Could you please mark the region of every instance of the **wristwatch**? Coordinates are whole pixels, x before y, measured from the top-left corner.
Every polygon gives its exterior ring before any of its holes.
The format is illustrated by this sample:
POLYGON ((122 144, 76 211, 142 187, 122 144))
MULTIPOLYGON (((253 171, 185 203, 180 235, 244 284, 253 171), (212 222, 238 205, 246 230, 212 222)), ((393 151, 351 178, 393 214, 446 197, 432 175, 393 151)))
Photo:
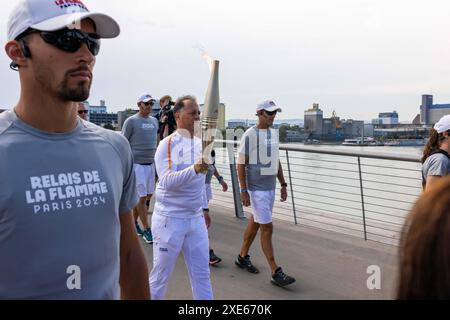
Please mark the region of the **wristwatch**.
POLYGON ((281 187, 286 187, 287 189, 288 185, 287 183, 283 183, 282 182, 281 187))

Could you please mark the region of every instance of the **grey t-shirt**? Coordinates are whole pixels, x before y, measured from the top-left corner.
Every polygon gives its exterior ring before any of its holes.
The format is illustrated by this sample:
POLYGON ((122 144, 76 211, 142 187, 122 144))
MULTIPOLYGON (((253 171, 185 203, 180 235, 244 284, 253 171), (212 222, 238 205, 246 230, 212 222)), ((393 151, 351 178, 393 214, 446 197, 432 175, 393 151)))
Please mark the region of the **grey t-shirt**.
POLYGON ((121 135, 81 120, 73 131, 65 134, 51 134, 33 128, 23 122, 11 110, 0 114, 0 299, 120 299, 119 279, 120 267, 120 225, 119 214, 129 213, 139 200, 135 188, 135 180, 131 150, 125 138, 121 135))
POLYGON ((241 140, 241 142, 238 153, 249 157, 245 167, 248 191, 266 191, 275 190, 276 186, 276 181, 279 165, 279 140, 277 131, 273 129, 264 130, 258 129, 257 127, 253 127, 246 131, 241 140))
POLYGON ((159 124, 157 119, 153 117, 144 118, 137 114, 125 120, 122 130, 123 135, 128 139, 133 153, 135 164, 152 164, 154 161, 154 157, 157 146, 157 137, 159 124))
POLYGON ((428 176, 439 176, 444 177, 450 174, 450 161, 445 155, 440 153, 436 153, 427 158, 422 167, 422 174, 425 181, 428 176))

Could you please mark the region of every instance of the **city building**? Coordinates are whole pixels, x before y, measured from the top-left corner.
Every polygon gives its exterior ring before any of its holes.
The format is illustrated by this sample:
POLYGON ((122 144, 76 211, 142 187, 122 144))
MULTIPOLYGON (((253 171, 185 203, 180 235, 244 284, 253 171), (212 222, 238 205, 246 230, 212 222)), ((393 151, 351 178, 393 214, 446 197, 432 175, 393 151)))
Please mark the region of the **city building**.
POLYGON ((382 123, 382 119, 378 118, 377 119, 373 119, 372 121, 372 125, 376 126, 380 126, 384 123, 382 123))
POLYGON ((366 123, 364 126, 364 136, 367 137, 374 137, 375 124, 374 126, 374 124, 370 124, 366 123))
POLYGON ((394 111, 392 112, 388 112, 380 113, 377 119, 373 119, 372 121, 372 125, 379 126, 394 126, 399 124, 399 117, 398 112, 394 111))
POLYGON ((319 108, 319 104, 315 103, 312 108, 305 111, 304 118, 304 125, 305 131, 317 136, 321 136, 323 133, 323 111, 319 108))
POLYGON ((328 139, 332 139, 336 136, 338 132, 337 127, 335 121, 331 118, 326 118, 324 119, 323 120, 323 126, 322 137, 325 137, 328 141, 328 139))
POLYGON ((235 128, 241 127, 246 128, 247 126, 247 122, 241 121, 229 121, 228 124, 227 128, 230 129, 237 129, 235 128))
MULTIPOLYGON (((220 130, 225 130, 226 128, 226 107, 224 103, 220 103, 219 106, 218 112, 218 116, 217 129, 220 130)), ((200 109, 203 113, 204 104, 200 104, 200 109)))
POLYGON ((329 140, 336 141, 354 138, 362 136, 364 131, 364 121, 348 120, 342 120, 337 115, 335 111, 333 111, 331 118, 323 118, 323 111, 319 108, 319 104, 314 104, 312 109, 305 111, 304 126, 305 132, 309 134, 309 139, 329 140))
POLYGON ((118 117, 117 113, 109 113, 107 112, 107 108, 105 100, 100 100, 100 106, 90 105, 90 103, 86 101, 85 104, 87 108, 89 111, 89 118, 88 116, 89 121, 95 124, 103 127, 107 124, 117 127, 118 125, 118 117))
POLYGON ((106 114, 107 112, 107 108, 105 100, 100 100, 100 105, 98 106, 90 105, 89 101, 85 103, 89 106, 89 113, 92 114, 106 114))
POLYGON ((221 130, 225 130, 226 128, 226 108, 225 104, 221 103, 220 102, 219 108, 218 121, 217 125, 217 129, 221 130))
POLYGON ((307 135, 304 134, 299 131, 291 130, 286 130, 286 142, 290 143, 295 142, 302 142, 306 140, 307 139, 307 135))
POLYGON ((118 114, 116 113, 90 113, 89 116, 89 121, 95 124, 103 127, 104 125, 109 124, 115 127, 115 129, 118 125, 118 114))
POLYGON ((421 123, 420 119, 421 120, 420 114, 419 114, 413 119, 412 124, 415 125, 420 125, 421 123))
POLYGON ((364 128, 365 126, 364 121, 354 120, 351 119, 347 120, 343 120, 342 123, 342 129, 343 135, 345 139, 349 139, 353 138, 362 137, 364 132, 364 128))
POLYGON ((450 104, 433 104, 433 95, 422 95, 422 104, 420 107, 420 120, 421 124, 428 125, 433 125, 439 121, 439 119, 446 115, 450 114, 450 104))
POLYGON ((124 111, 119 111, 117 115, 118 115, 118 122, 117 120, 118 126, 118 130, 122 130, 123 125, 128 118, 138 113, 140 111, 138 110, 128 109, 124 111))
POLYGON ((375 126, 374 129, 373 137, 379 140, 401 140, 399 139, 408 140, 422 140, 427 138, 429 134, 430 127, 420 124, 399 124, 395 126, 375 126))
POLYGON ((397 112, 395 111, 391 112, 379 113, 378 122, 377 124, 384 125, 395 125, 399 124, 399 116, 397 112))

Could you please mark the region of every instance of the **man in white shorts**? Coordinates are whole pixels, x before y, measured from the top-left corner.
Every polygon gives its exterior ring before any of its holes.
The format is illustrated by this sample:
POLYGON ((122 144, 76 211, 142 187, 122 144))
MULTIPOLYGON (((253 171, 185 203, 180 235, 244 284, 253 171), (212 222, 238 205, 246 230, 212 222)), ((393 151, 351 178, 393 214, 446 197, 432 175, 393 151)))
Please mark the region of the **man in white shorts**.
POLYGON ((152 233, 148 221, 148 210, 146 204, 147 199, 150 199, 155 190, 155 170, 154 159, 157 146, 158 126, 158 120, 150 115, 153 107, 156 101, 150 94, 145 94, 139 98, 137 104, 139 108, 139 112, 125 121, 122 131, 123 135, 128 139, 133 153, 134 161, 134 169, 136 177, 136 185, 138 194, 140 198, 138 204, 134 210, 135 225, 138 235, 142 237, 146 243, 153 243, 152 233), (141 229, 138 222, 139 216, 144 230, 141 229))
POLYGON ((283 111, 272 101, 265 101, 257 106, 258 124, 247 131, 242 138, 240 147, 237 167, 241 189, 241 200, 245 207, 252 206, 252 213, 244 235, 244 239, 240 253, 235 261, 236 265, 252 273, 259 273, 258 269, 252 264, 249 254, 250 247, 259 229, 261 229, 261 245, 272 272, 271 282, 281 287, 294 283, 295 279, 285 274, 275 261, 272 243, 273 226, 272 221, 272 212, 275 199, 276 179, 277 177, 281 185, 281 202, 287 201, 287 188, 278 154, 279 142, 277 131, 271 128, 277 113, 283 111))

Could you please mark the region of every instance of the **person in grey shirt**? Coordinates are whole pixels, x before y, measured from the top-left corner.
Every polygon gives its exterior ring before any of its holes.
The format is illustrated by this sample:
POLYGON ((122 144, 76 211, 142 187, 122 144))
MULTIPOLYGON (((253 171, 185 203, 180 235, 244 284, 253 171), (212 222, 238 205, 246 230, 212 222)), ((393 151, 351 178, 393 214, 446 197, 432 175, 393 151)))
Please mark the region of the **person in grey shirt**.
POLYGON ((277 113, 282 111, 273 101, 265 101, 257 106, 258 124, 250 129, 242 136, 237 167, 241 189, 241 200, 245 207, 252 206, 252 214, 249 220, 240 252, 235 262, 237 266, 252 273, 259 273, 258 269, 252 264, 248 253, 259 229, 261 229, 261 245, 271 270, 271 283, 283 287, 297 281, 283 272, 282 268, 278 266, 275 260, 272 242, 273 227, 272 220, 272 213, 275 199, 276 179, 281 183, 281 201, 287 201, 287 185, 285 181, 278 153, 279 141, 277 132, 271 128, 277 113))
POLYGON ((442 117, 430 132, 430 137, 426 146, 425 147, 422 162, 423 163, 422 170, 423 186, 425 191, 431 188, 443 177, 450 175, 450 115, 442 117))
POLYGON ((122 133, 129 141, 134 158, 134 169, 136 177, 136 185, 138 194, 140 199, 137 206, 134 209, 134 213, 135 225, 138 235, 143 237, 144 241, 149 244, 153 243, 152 235, 147 216, 148 212, 146 202, 150 200, 155 190, 155 179, 156 175, 155 170, 154 159, 157 146, 158 132, 158 120, 150 115, 153 107, 156 101, 150 94, 146 94, 138 98, 137 104, 139 108, 139 112, 125 121, 122 129, 122 133), (141 229, 138 222, 139 217, 145 230, 141 229))
POLYGON ((112 38, 119 35, 121 29, 113 19, 105 15, 90 13, 84 5, 79 5, 80 12, 72 13, 52 0, 22 0, 17 3, 8 23, 8 41, 5 47, 7 54, 12 61, 11 67, 19 71, 21 88, 20 98, 15 108, 0 114, 0 299, 149 299, 150 291, 147 283, 148 271, 142 249, 135 233, 131 211, 137 202, 132 154, 128 142, 122 136, 81 120, 77 114, 77 102, 88 99, 92 78, 92 72, 100 45, 99 38, 112 38), (69 30, 66 25, 67 21, 76 21, 69 30))

